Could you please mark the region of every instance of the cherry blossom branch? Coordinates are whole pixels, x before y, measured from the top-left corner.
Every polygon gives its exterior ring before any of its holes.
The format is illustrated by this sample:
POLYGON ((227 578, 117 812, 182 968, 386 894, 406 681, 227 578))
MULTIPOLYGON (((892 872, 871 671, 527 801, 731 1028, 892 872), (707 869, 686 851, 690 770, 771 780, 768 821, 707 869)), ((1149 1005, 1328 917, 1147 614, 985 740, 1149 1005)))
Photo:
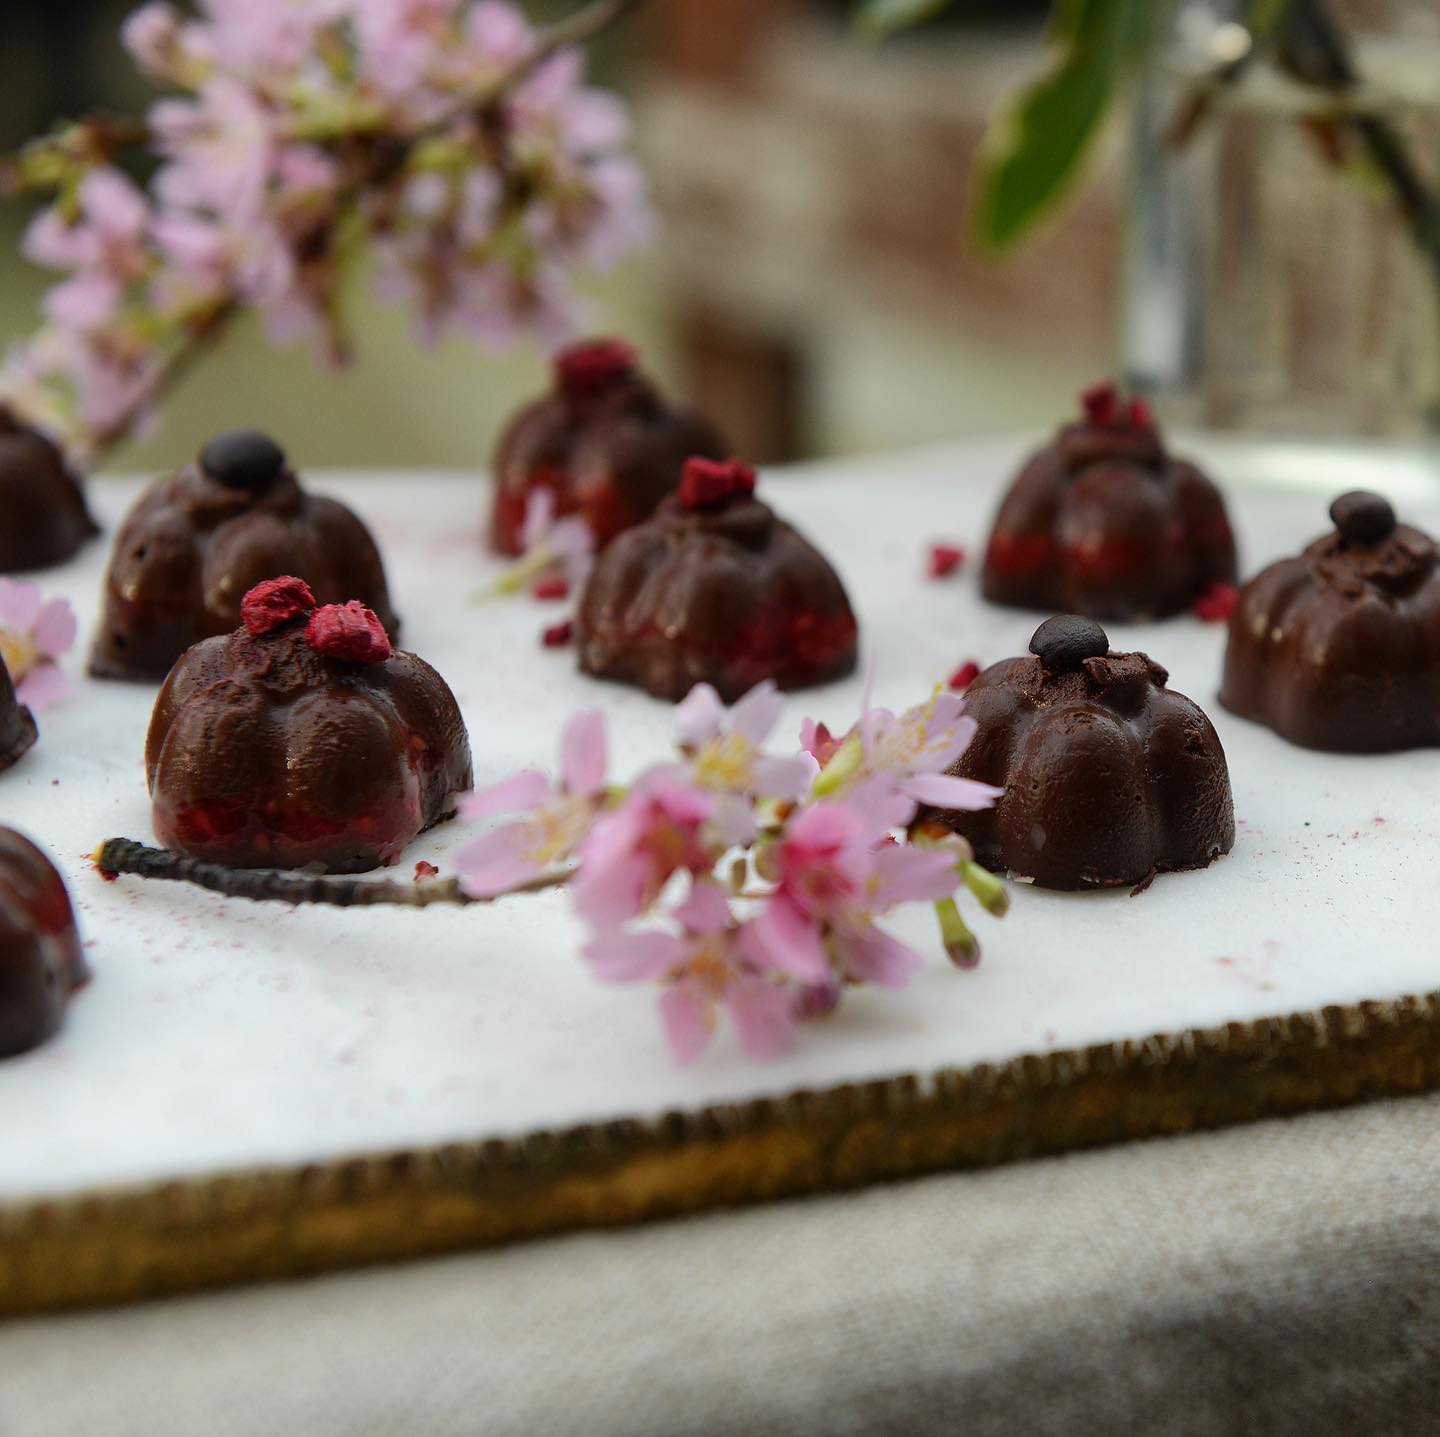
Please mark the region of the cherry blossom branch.
MULTIPOLYGON (((500 895, 475 897, 465 892, 456 878, 407 884, 391 880, 305 875, 265 869, 242 869, 186 856, 124 838, 110 838, 96 848, 92 861, 104 878, 112 879, 123 873, 149 879, 186 882, 227 897, 294 904, 317 904, 341 907, 383 905, 421 907, 442 904, 462 906, 493 903, 500 895)), ((568 884, 573 876, 570 870, 545 873, 512 888, 506 893, 530 893, 546 891, 568 884)))
POLYGON ((438 31, 348 0, 303 39, 311 52, 297 60, 293 10, 259 0, 240 41, 219 17, 185 20, 164 0, 149 0, 127 21, 121 37, 141 68, 180 95, 157 102, 144 121, 96 116, 65 124, 0 163, 0 196, 38 190, 54 197, 26 230, 25 256, 72 276, 46 294, 42 327, 14 348, 0 375, 0 395, 11 408, 67 445, 78 461, 93 462, 126 437, 245 310, 258 311, 274 344, 311 338, 322 362, 340 365, 349 355, 338 299, 358 240, 375 250, 377 286, 418 307, 422 343, 452 326, 490 349, 528 329, 552 340, 574 328, 576 297, 567 272, 579 266, 607 266, 646 237, 650 223, 642 176, 628 148, 628 123, 619 100, 583 85, 583 64, 546 66, 621 20, 640 0, 591 0, 551 27, 532 31, 514 4, 466 5, 438 31), (163 161, 147 193, 137 189, 113 162, 120 149, 144 143, 163 161), (321 77, 318 87, 294 83, 303 60, 321 77))

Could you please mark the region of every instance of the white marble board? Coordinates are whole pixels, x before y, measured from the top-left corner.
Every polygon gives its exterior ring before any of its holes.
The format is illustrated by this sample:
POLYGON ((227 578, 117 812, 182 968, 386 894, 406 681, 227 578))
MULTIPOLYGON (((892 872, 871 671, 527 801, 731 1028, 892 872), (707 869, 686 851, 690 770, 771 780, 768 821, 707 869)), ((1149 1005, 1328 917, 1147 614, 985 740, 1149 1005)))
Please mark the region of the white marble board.
MULTIPOLYGON (((1115 648, 1146 648, 1213 717, 1229 755, 1240 830, 1234 853, 1203 873, 1161 877, 1147 893, 1063 896, 1020 887, 1003 923, 975 915, 986 954, 978 971, 959 974, 941 959, 924 912, 909 931, 936 959, 905 992, 858 992, 834 1021, 804 1027, 794 1053, 772 1064, 745 1061, 727 1034, 696 1066, 679 1072, 666 1054, 649 989, 597 985, 576 957, 577 933, 563 894, 519 898, 493 909, 350 912, 227 901, 184 885, 100 880, 87 857, 104 836, 150 837, 141 752, 154 689, 85 679, 73 654, 74 696, 42 717, 40 744, 0 780, 0 819, 38 837, 62 865, 77 905, 96 977, 73 1003, 62 1035, 38 1052, 0 1064, 0 1199, 552 1128, 1101 1042, 1440 988, 1440 751, 1355 759, 1300 751, 1214 703, 1224 628, 1187 619, 1110 631, 1115 648)), ((562 717, 582 703, 606 707, 621 775, 656 756, 669 738, 669 710, 639 693, 581 678, 571 649, 542 650, 537 632, 557 611, 529 600, 470 607, 462 598, 493 569, 477 538, 485 485, 478 475, 330 475, 313 482, 344 496, 371 522, 386 556, 407 643, 450 679, 467 718, 481 785, 526 764, 549 764, 562 717)), ((969 657, 985 662, 1024 650, 1036 617, 982 604, 973 565, 955 582, 926 582, 920 561, 927 540, 952 537, 975 549, 1020 445, 994 442, 766 474, 764 492, 830 554, 851 588, 880 702, 902 708, 969 657)), ((1352 479, 1343 465, 1320 478, 1321 492, 1265 485, 1231 491, 1247 573, 1321 529, 1328 481, 1352 479)), ((42 581, 73 600, 89 637, 108 540, 42 581)), ((860 678, 790 699, 786 736, 807 712, 846 725, 859 703, 860 678)), ((451 824, 416 842, 399 874, 423 857, 444 868, 463 831, 451 824)), ((1440 529, 1440 486, 1421 483, 1397 498, 1406 516, 1440 529)), ((97 507, 110 533, 138 486, 117 480, 94 485, 97 507)))

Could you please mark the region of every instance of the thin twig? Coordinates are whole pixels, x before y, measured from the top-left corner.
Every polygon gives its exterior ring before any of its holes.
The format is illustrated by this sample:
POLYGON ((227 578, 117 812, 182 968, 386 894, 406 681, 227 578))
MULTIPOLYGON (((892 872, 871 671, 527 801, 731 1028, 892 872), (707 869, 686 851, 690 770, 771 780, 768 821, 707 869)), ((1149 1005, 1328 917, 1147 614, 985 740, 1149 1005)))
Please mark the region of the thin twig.
POLYGON ((267 869, 247 869, 201 860, 123 838, 110 838, 96 849, 92 859, 103 876, 111 879, 122 873, 156 880, 188 882, 227 897, 298 904, 319 904, 342 907, 384 905, 426 907, 435 904, 459 905, 486 904, 514 894, 541 892, 566 885, 573 875, 570 870, 545 873, 502 894, 476 898, 464 892, 456 878, 417 883, 333 876, 314 876, 267 869))

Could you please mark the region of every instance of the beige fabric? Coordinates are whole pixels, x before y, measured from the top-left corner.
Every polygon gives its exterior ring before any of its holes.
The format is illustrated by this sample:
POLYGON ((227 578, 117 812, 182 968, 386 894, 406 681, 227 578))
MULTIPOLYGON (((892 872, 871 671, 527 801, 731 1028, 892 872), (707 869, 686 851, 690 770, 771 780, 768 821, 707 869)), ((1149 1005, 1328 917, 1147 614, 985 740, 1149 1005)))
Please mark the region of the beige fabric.
POLYGON ((489 1254, 0 1328, 0 1433, 5 1437, 160 1437, 172 1433, 447 1437, 451 1434, 827 1434, 1345 1433, 1440 1432, 1440 1096, 1384 1105, 617 1233, 588 1234, 489 1254))

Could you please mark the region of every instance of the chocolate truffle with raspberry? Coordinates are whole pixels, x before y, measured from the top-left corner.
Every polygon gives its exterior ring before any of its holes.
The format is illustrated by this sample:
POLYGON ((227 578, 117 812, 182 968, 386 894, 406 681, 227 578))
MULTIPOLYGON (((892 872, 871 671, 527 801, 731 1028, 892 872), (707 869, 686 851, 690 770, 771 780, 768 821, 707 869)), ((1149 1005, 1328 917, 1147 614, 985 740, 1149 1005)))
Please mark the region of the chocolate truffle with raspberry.
POLYGON ((533 492, 544 486, 554 493, 556 515, 582 514, 600 547, 650 515, 661 500, 679 486, 683 462, 691 456, 722 458, 729 450, 713 426, 689 408, 666 400, 638 367, 634 349, 619 340, 598 339, 563 348, 554 358, 552 390, 523 408, 502 433, 494 459, 494 494, 490 534, 493 548, 510 555, 522 553, 524 520, 533 492))
POLYGON ((151 485, 137 501, 117 535, 105 583, 103 612, 90 659, 90 672, 100 677, 159 679, 196 640, 227 633, 239 623, 241 598, 255 585, 278 574, 295 574, 307 581, 322 604, 356 598, 376 612, 392 639, 398 637, 399 622, 391 607, 381 558, 367 527, 339 500, 306 492, 276 441, 252 429, 222 433, 205 444, 196 462, 151 485))
POLYGON ((89 514, 79 480, 67 465, 61 451, 39 431, 23 423, 10 409, 0 402, 0 573, 11 573, 53 566, 71 558, 83 543, 99 531, 89 514))
POLYGON ((576 624, 580 666, 588 673, 633 684, 658 697, 679 700, 698 682, 708 682, 730 703, 767 677, 783 688, 797 688, 841 678, 855 668, 858 628, 843 585, 827 559, 755 494, 755 472, 743 463, 688 460, 679 491, 662 502, 651 519, 619 536, 599 557, 582 596, 576 624))
POLYGON ((89 977, 66 884, 46 854, 27 838, 9 828, 0 828, 0 1059, 26 1051, 47 1039, 59 1028, 69 995, 89 977))
POLYGON ((1101 384, 1081 395, 1085 417, 1062 427, 1054 440, 1027 460, 1000 505, 986 549, 981 592, 992 601, 1021 608, 1073 612, 1100 619, 1130 621, 1162 618, 1184 611, 1213 584, 1235 582, 1236 548, 1221 493, 1194 463, 1170 455, 1143 399, 1122 402, 1113 384, 1101 384))
POLYGON ((320 606, 305 581, 289 576, 258 584, 242 600, 240 629, 196 643, 176 662, 158 696, 147 736, 146 764, 155 834, 165 846, 196 857, 242 867, 318 867, 333 873, 358 872, 393 863, 417 833, 454 814, 457 796, 473 785, 467 732, 453 694, 439 674, 415 655, 394 650, 377 614, 358 601, 320 606))
POLYGON ((1335 527, 1312 542, 1299 555, 1274 562, 1244 586, 1231 615, 1220 700, 1229 710, 1265 724, 1296 745, 1339 752, 1374 752, 1440 745, 1440 552, 1431 536, 1400 521, 1381 495, 1356 490, 1336 498, 1329 512, 1335 527))

